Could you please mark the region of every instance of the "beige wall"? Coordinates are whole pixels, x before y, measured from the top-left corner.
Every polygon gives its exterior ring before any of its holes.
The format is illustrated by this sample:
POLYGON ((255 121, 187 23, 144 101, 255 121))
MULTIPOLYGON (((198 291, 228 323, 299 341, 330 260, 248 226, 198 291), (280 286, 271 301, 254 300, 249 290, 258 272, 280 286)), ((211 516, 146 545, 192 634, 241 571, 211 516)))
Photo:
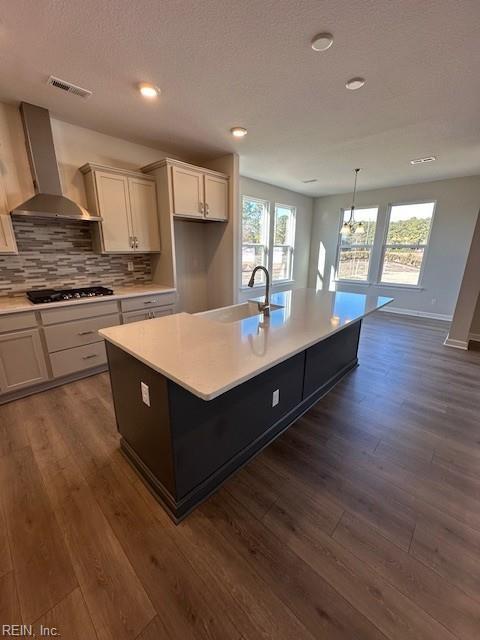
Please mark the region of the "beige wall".
POLYGON ((471 337, 475 337, 476 340, 480 340, 480 294, 478 297, 476 306, 472 323, 470 330, 471 337))
MULTIPOLYGON (((362 192, 358 193, 357 206, 377 206, 384 212, 389 204, 433 199, 437 203, 428 252, 426 256, 421 289, 391 287, 382 285, 336 285, 339 289, 391 296, 395 298, 392 307, 410 312, 450 319, 454 310, 480 205, 480 175, 362 192)), ((313 220, 309 286, 316 286, 320 277, 324 279, 323 286, 329 286, 335 264, 341 208, 349 207, 351 203, 351 193, 317 198, 313 220)))
MULTIPOLYGON (((128 169, 137 169, 141 166, 165 157, 166 153, 159 150, 116 138, 91 130, 66 123, 52 118, 52 130, 63 190, 65 194, 86 207, 86 199, 83 182, 83 176, 77 169, 87 162, 96 162, 128 169)), ((18 108, 14 106, 0 103, 0 174, 5 189, 9 210, 35 193, 34 192, 25 145, 22 125, 18 108)))
MULTIPOLYGON (((275 203, 293 206, 296 208, 296 228, 293 270, 293 283, 276 287, 273 289, 282 290, 296 288, 303 288, 308 286, 308 275, 310 252, 310 240, 312 224, 313 205, 314 201, 310 197, 262 182, 240 176, 240 197, 244 195, 260 198, 275 203)), ((252 290, 239 290, 239 277, 237 281, 238 300, 245 300, 252 297, 252 290)), ((237 246, 239 251, 241 240, 240 216, 237 225, 237 246)), ((236 262, 238 275, 240 271, 240 258, 239 253, 236 262)), ((255 295, 261 295, 261 291, 255 289, 255 295)))
POLYGON ((207 307, 211 309, 229 305, 235 302, 237 275, 234 267, 236 263, 236 238, 235 231, 238 225, 239 213, 239 156, 235 154, 229 154, 207 162, 203 163, 208 168, 225 173, 229 176, 229 203, 230 215, 227 223, 208 223, 206 231, 207 275, 208 284, 207 295, 207 307))
POLYGON ((468 256, 458 297, 452 322, 450 327, 449 334, 445 343, 450 346, 466 349, 476 320, 475 314, 480 293, 480 213, 477 217, 476 224, 472 239, 470 244, 468 256))
POLYGON ((191 313, 208 310, 207 247, 207 235, 210 224, 179 219, 174 219, 176 278, 178 297, 176 310, 191 313))

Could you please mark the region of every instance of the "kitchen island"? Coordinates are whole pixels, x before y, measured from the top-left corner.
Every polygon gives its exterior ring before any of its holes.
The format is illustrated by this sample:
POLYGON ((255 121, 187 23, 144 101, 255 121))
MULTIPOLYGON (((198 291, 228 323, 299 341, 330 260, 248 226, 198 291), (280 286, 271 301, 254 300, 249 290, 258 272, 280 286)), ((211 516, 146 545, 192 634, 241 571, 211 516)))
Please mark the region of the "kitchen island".
POLYGON ((362 318, 391 302, 391 298, 350 293, 297 289, 272 295, 270 318, 258 312, 256 301, 193 315, 185 313, 104 329, 99 332, 106 342, 114 403, 122 450, 175 521, 179 521, 218 487, 221 483, 279 435, 316 402, 358 363, 357 352, 362 318))

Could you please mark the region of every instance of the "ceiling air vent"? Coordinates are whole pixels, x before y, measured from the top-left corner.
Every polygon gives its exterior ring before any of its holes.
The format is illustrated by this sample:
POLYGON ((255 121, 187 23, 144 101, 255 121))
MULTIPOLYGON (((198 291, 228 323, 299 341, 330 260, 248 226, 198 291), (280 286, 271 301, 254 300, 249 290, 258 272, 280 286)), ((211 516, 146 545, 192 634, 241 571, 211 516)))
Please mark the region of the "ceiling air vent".
POLYGON ((92 94, 92 92, 67 81, 58 78, 51 75, 48 79, 47 84, 52 86, 65 92, 76 95, 85 99, 89 98, 92 94))

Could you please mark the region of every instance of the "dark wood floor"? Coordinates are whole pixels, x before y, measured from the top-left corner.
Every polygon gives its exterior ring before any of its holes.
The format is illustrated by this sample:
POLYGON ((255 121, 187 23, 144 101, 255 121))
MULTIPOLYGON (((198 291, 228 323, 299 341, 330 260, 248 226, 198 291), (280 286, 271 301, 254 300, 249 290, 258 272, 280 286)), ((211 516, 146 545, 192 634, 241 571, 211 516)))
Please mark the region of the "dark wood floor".
POLYGON ((425 640, 480 639, 480 353, 452 350, 442 346, 446 330, 442 323, 411 320, 379 313, 364 323, 359 367, 274 444, 269 447, 177 528, 173 525, 119 453, 107 375, 101 375, 0 407, 0 483, 3 507, 0 520, 0 623, 41 623, 58 627, 63 639, 219 640, 366 639, 425 640))

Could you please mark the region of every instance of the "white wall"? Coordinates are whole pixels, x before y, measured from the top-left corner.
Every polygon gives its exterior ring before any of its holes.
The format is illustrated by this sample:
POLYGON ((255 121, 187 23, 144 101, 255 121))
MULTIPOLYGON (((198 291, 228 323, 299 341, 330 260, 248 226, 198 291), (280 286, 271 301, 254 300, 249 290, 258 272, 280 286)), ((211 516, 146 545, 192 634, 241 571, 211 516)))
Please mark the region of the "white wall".
MULTIPOLYGON (((419 289, 359 284, 351 285, 337 284, 339 290, 357 291, 390 296, 396 298, 391 306, 399 309, 451 319, 454 310, 480 205, 480 175, 362 192, 357 193, 357 207, 378 206, 383 213, 389 204, 413 201, 431 200, 437 203, 421 285, 419 289)), ((340 209, 350 207, 352 194, 340 194, 316 199, 313 219, 311 253, 309 274, 309 286, 316 287, 319 278, 323 278, 323 286, 328 288, 335 263, 339 229, 340 209)))
MULTIPOLYGON (((240 176, 240 199, 243 195, 256 197, 270 201, 272 210, 275 203, 293 206, 296 208, 296 230, 293 269, 293 283, 273 286, 273 290, 282 290, 294 288, 303 288, 308 286, 310 251, 310 239, 312 224, 313 205, 314 201, 310 197, 262 182, 240 176)), ((252 289, 238 290, 238 300, 242 301, 252 297, 252 289)), ((238 248, 241 244, 240 227, 241 222, 239 218, 237 228, 238 248)), ((262 295, 262 289, 255 289, 254 295, 262 295)), ((237 271, 240 271, 240 252, 237 261, 237 271)))

